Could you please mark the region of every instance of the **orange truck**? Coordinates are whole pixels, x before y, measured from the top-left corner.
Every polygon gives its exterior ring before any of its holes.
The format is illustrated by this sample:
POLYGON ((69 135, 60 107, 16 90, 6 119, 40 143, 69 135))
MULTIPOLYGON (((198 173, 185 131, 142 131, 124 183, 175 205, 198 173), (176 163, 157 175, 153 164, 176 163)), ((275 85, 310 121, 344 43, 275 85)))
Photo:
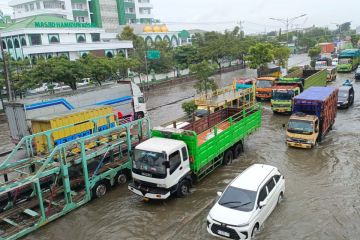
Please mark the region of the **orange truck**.
POLYGON ((270 100, 272 96, 272 91, 273 87, 275 84, 276 78, 274 77, 260 77, 256 79, 256 97, 257 99, 266 100, 270 100))

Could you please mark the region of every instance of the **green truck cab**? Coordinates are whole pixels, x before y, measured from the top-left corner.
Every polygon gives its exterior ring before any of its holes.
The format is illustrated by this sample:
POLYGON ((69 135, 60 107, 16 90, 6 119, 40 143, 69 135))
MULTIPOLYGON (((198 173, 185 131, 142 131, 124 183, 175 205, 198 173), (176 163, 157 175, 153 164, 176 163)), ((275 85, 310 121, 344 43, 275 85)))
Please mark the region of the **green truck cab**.
POLYGON ((275 85, 272 90, 271 107, 274 113, 291 113, 292 109, 292 99, 296 96, 300 94, 303 90, 307 89, 312 86, 326 86, 327 82, 327 73, 326 69, 320 70, 310 70, 300 69, 296 71, 289 74, 283 78, 279 78, 275 83, 275 85))
POLYGON ((339 60, 337 67, 337 71, 340 72, 350 72, 357 68, 360 62, 360 50, 358 49, 346 49, 341 52, 338 58, 339 60))
POLYGON ((212 113, 202 118, 195 121, 191 120, 185 121, 182 119, 177 125, 177 121, 173 122, 173 126, 164 125, 153 129, 151 138, 136 146, 134 156, 132 167, 132 172, 133 182, 129 184, 128 189, 134 193, 146 199, 166 199, 172 195, 183 196, 188 193, 194 179, 201 179, 206 176, 219 166, 230 164, 234 158, 237 158, 242 151, 245 138, 261 126, 262 109, 260 104, 253 102, 253 105, 245 107, 228 107, 212 113))
POLYGON ((280 85, 274 86, 272 92, 271 107, 274 113, 290 113, 292 110, 292 101, 293 97, 299 94, 300 94, 301 90, 299 86, 295 84, 290 84, 292 85, 280 85))

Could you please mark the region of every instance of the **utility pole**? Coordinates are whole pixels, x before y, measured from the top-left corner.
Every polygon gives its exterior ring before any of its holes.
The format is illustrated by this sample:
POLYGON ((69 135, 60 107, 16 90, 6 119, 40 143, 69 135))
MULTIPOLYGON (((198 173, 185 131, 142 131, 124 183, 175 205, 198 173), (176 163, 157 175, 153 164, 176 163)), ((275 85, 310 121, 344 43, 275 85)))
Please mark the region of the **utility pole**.
POLYGON ((3 63, 3 68, 4 76, 6 83, 7 90, 8 94, 9 101, 13 101, 14 99, 11 87, 10 80, 9 72, 8 67, 6 61, 5 52, 3 48, 3 43, 1 33, 0 34, 0 47, 3 63))
POLYGON ((296 17, 290 18, 279 19, 277 18, 269 18, 272 20, 278 21, 282 23, 286 26, 287 38, 287 43, 288 45, 289 37, 289 24, 292 24, 296 19, 306 16, 306 14, 302 14, 302 15, 296 17))
POLYGON ((243 25, 244 21, 238 21, 240 33, 240 36, 242 39, 243 35, 242 37, 243 29, 243 25))
POLYGON ((147 91, 149 88, 149 83, 148 74, 148 70, 147 55, 147 51, 145 51, 145 61, 146 75, 147 84, 146 82, 147 87, 147 91))

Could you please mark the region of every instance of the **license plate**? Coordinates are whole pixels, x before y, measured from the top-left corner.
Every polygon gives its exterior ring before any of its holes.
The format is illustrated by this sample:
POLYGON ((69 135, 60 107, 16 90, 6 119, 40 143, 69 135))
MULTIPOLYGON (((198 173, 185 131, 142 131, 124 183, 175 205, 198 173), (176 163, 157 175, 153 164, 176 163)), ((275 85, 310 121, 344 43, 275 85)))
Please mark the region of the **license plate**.
POLYGON ((230 237, 230 233, 224 231, 218 230, 217 232, 218 234, 223 236, 230 237))
POLYGON ((299 146, 297 147, 303 146, 299 143, 295 143, 295 146, 299 146))

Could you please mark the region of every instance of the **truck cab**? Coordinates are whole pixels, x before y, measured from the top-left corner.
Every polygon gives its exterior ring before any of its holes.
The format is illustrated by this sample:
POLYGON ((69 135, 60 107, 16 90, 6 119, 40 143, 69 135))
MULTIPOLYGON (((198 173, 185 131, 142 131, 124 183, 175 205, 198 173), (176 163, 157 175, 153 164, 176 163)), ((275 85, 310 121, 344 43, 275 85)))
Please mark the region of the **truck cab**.
POLYGON ((272 95, 272 89, 275 83, 276 78, 274 77, 261 77, 256 79, 256 98, 259 99, 270 100, 272 95))
POLYGON ((271 106, 273 112, 285 113, 288 113, 292 111, 292 101, 293 97, 300 94, 300 87, 296 85, 279 85, 274 87, 272 91, 271 106))
POLYGON ((291 115, 287 126, 286 137, 286 141, 287 145, 291 147, 308 148, 312 148, 316 143, 319 136, 319 118, 315 115, 308 115, 304 113, 296 113, 291 115))
POLYGON ((138 195, 148 199, 166 199, 174 193, 179 196, 186 195, 189 190, 191 183, 191 174, 189 154, 186 144, 182 141, 172 139, 153 137, 136 146, 133 157, 132 166, 132 172, 133 182, 129 185, 128 189, 138 195))

